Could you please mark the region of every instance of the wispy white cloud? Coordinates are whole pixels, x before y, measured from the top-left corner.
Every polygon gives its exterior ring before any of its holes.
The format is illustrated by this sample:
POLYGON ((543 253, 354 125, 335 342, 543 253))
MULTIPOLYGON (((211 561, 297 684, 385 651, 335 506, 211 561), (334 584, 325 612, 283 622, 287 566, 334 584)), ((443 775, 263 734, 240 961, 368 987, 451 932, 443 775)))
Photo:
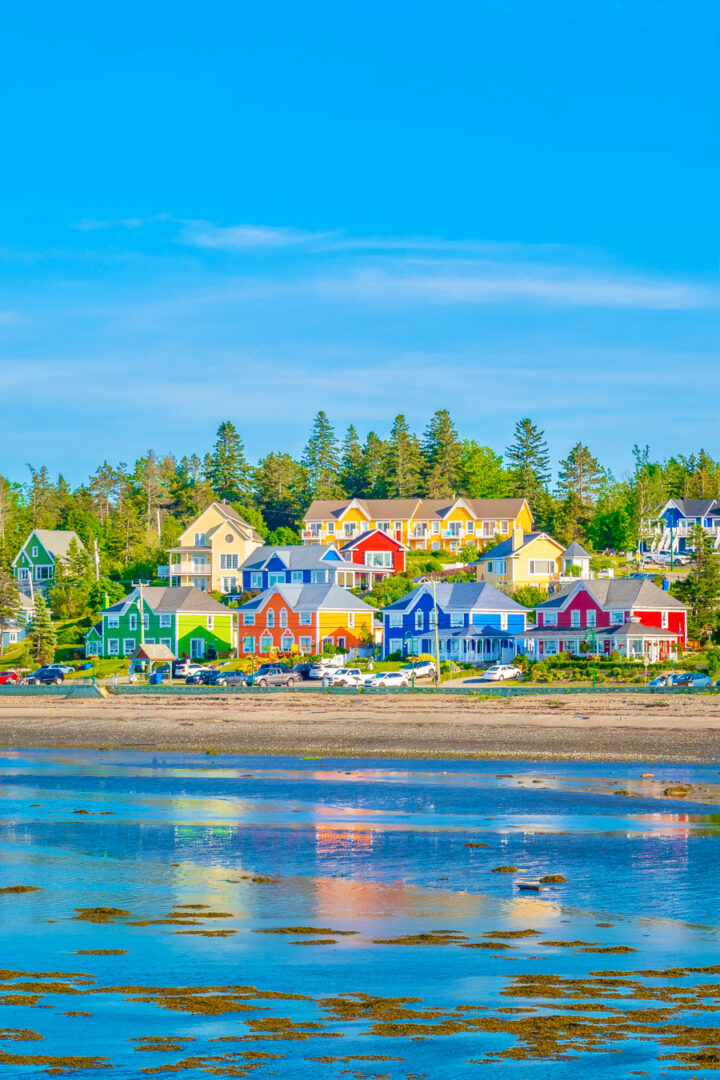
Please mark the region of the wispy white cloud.
POLYGON ((160 213, 144 217, 130 217, 118 219, 82 219, 74 224, 75 228, 82 231, 93 231, 117 228, 138 229, 146 226, 160 223, 173 222, 173 218, 168 213, 160 213))

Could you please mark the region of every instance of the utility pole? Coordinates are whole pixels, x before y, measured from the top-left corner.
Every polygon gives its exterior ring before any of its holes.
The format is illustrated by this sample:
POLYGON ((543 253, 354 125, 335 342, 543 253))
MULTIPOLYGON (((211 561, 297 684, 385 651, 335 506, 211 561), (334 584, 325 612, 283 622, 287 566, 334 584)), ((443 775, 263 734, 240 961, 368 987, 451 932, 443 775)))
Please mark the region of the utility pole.
POLYGON ((145 582, 141 580, 137 582, 133 582, 132 584, 139 589, 139 600, 135 602, 138 607, 140 619, 140 643, 143 648, 145 644, 144 615, 144 608, 143 589, 145 582))
POLYGON ((436 582, 434 576, 432 579, 433 603, 433 607, 435 627, 435 646, 436 668, 436 676, 435 683, 437 688, 440 682, 440 661, 439 638, 438 615, 436 593, 436 582))

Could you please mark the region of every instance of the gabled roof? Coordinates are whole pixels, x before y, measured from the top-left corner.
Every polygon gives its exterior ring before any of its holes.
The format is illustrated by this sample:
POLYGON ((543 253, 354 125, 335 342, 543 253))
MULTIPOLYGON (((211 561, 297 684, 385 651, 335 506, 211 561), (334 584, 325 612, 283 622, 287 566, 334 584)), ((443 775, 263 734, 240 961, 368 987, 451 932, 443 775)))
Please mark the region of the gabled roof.
POLYGON ((351 505, 358 507, 369 520, 397 519, 402 520, 413 516, 421 501, 418 497, 410 499, 374 499, 314 500, 304 515, 305 521, 328 520, 332 518, 339 520, 351 505))
POLYGON ((176 658, 174 654, 167 645, 161 644, 147 643, 149 644, 139 645, 132 655, 132 659, 143 659, 151 661, 168 660, 172 660, 176 658))
POLYGON ((280 584, 264 591, 237 609, 241 612, 261 611, 273 596, 280 595, 290 609, 297 611, 314 611, 318 610, 370 612, 375 613, 375 609, 355 595, 339 585, 327 584, 308 584, 302 585, 280 584))
MULTIPOLYGON (((447 583, 436 584, 436 596, 438 608, 444 611, 518 612, 525 613, 527 609, 489 583, 471 582, 447 583)), ((393 603, 384 608, 383 612, 400 612, 412 610, 422 596, 428 594, 432 597, 432 586, 423 584, 393 603)))
POLYGON ((74 539, 81 550, 85 550, 81 540, 74 530, 61 530, 33 529, 16 557, 26 548, 34 535, 46 550, 54 559, 66 557, 71 543, 74 539))
POLYGON ((472 499, 464 497, 453 497, 442 499, 373 499, 315 500, 304 514, 304 521, 340 519, 351 505, 358 507, 369 520, 406 520, 412 518, 423 520, 444 519, 461 502, 476 519, 511 520, 517 517, 526 501, 522 498, 500 499, 472 499))
POLYGON ((380 529, 374 529, 361 533, 357 536, 349 540, 341 546, 340 551, 344 551, 349 550, 356 546, 360 541, 365 542, 371 537, 376 535, 381 536, 388 540, 400 550, 407 550, 405 546, 399 540, 380 529))
POLYGON ((714 499, 691 500, 674 498, 669 500, 662 509, 661 514, 670 506, 675 506, 681 513, 685 517, 704 517, 712 514, 716 514, 720 513, 720 500, 714 499))
MULTIPOLYGON (((176 586, 172 587, 143 587, 144 604, 156 613, 174 613, 178 612, 206 614, 222 614, 226 615, 231 613, 228 608, 194 586, 176 586)), ((136 588, 121 601, 105 609, 103 613, 124 613, 130 604, 139 599, 139 589, 136 588)))
POLYGON ((94 633, 98 635, 96 636, 102 637, 102 622, 100 621, 92 626, 86 633, 84 636, 84 640, 94 633))
POLYGON ((601 608, 618 608, 665 609, 687 610, 687 606, 683 604, 669 593, 661 589, 653 583, 643 579, 621 578, 619 579, 597 579, 577 582, 564 588, 538 606, 537 610, 562 609, 579 590, 587 591, 601 608))
POLYGON ((573 541, 563 552, 563 556, 573 558, 591 558, 589 554, 577 541, 573 541))
POLYGON ((509 537, 482 554, 475 563, 478 564, 491 559, 497 559, 514 557, 518 555, 538 540, 543 539, 551 542, 561 549, 561 545, 546 533, 535 532, 524 534, 523 543, 517 548, 513 550, 513 538, 509 537))
POLYGON ((328 562, 342 562, 334 546, 329 545, 289 545, 275 546, 265 545, 255 550, 240 566, 241 571, 263 571, 273 558, 278 558, 288 570, 308 570, 318 568, 326 569, 328 562))

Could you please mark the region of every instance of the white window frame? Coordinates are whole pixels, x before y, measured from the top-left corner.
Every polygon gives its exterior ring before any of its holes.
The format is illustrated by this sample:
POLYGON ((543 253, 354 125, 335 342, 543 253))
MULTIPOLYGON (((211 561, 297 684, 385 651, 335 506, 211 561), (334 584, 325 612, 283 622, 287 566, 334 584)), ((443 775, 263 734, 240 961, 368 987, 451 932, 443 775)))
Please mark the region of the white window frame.
POLYGON ((305 612, 301 611, 299 614, 299 626, 312 626, 312 612, 305 612))
POLYGON ((203 547, 207 546, 207 534, 204 532, 194 532, 194 547, 203 547))
POLYGON ((39 547, 35 545, 32 548, 32 557, 36 559, 39 555, 39 547))
POLYGON ((120 618, 119 614, 108 614, 106 617, 106 629, 119 629, 120 625, 120 618))
POLYGON ((291 584, 302 584, 303 580, 303 575, 302 571, 291 571, 291 584))
POLYGON ((279 628, 283 629, 287 628, 288 624, 288 613, 287 609, 283 607, 279 613, 279 628))
POLYGON ((137 631, 137 614, 131 613, 128 617, 128 629, 131 631, 137 631))
POLYGON ((120 656, 120 643, 118 638, 112 638, 107 640, 107 651, 109 656, 120 656))
POLYGON ((579 629, 581 625, 581 614, 579 609, 572 609, 570 615, 571 613, 571 629, 579 629))
POLYGON ((462 628, 464 625, 464 614, 461 612, 450 612, 450 628, 462 628))
POLYGON ((206 616, 206 629, 209 631, 213 631, 214 627, 214 615, 210 614, 206 616))
POLYGON ((401 629, 403 625, 403 618, 402 613, 390 612, 388 615, 388 627, 391 629, 401 629))
POLYGON ((586 626, 589 628, 593 628, 597 626, 596 611, 593 609, 588 609, 586 612, 586 626))
POLYGON ((271 651, 273 647, 273 639, 271 635, 264 633, 260 635, 259 644, 259 649, 260 653, 266 653, 271 651))
POLYGON ((556 611, 548 612, 543 613, 543 627, 549 627, 556 628, 558 625, 558 617, 556 611))
POLYGON ((159 644, 166 647, 172 651, 172 642, 170 638, 159 638, 159 644))
POLYGON ((255 613, 243 613, 243 626, 255 626, 255 613))
POLYGON ((282 652, 291 652, 294 644, 294 636, 291 631, 286 630, 281 637, 281 642, 280 647, 282 652))
POLYGON ((263 585, 262 574, 261 572, 252 572, 250 576, 250 589, 261 589, 263 585))
POLYGON ((669 613, 666 609, 661 612, 661 628, 668 629, 669 613))
POLYGON ((255 640, 254 636, 243 636, 243 653, 254 653, 255 649, 255 640))
POLYGON ((275 629, 275 613, 273 609, 268 609, 266 613, 265 620, 267 630, 268 629, 275 629))
POLYGON ((625 614, 624 610, 618 609, 612 609, 610 612, 610 625, 623 625, 625 621, 625 614))
POLYGON ((159 626, 161 629, 166 628, 171 628, 172 624, 172 618, 171 614, 165 613, 161 613, 159 616, 159 626))
POLYGON ((306 636, 301 636, 299 639, 299 652, 306 655, 312 653, 312 637, 306 636))
POLYGON ((136 647, 136 642, 135 638, 123 638, 123 656, 129 656, 135 651, 136 647))

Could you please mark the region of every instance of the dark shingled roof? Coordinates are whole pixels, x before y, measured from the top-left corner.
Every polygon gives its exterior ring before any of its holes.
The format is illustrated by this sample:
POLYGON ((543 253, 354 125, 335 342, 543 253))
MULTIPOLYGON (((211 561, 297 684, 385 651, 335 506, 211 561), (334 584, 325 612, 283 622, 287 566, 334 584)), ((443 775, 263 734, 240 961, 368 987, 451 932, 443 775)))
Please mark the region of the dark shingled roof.
MULTIPOLYGON (((470 611, 475 610, 509 612, 524 612, 528 610, 489 583, 470 582, 450 583, 443 582, 436 585, 437 605, 444 611, 470 611)), ((432 594, 432 586, 423 584, 382 610, 385 611, 409 611, 424 593, 432 594)))
POLYGON ((668 592, 662 590, 653 583, 644 579, 620 578, 618 579, 600 579, 584 580, 577 584, 568 585, 538 606, 539 611, 561 608, 574 591, 579 588, 587 590, 602 608, 629 608, 666 609, 687 610, 687 606, 681 603, 668 592))

